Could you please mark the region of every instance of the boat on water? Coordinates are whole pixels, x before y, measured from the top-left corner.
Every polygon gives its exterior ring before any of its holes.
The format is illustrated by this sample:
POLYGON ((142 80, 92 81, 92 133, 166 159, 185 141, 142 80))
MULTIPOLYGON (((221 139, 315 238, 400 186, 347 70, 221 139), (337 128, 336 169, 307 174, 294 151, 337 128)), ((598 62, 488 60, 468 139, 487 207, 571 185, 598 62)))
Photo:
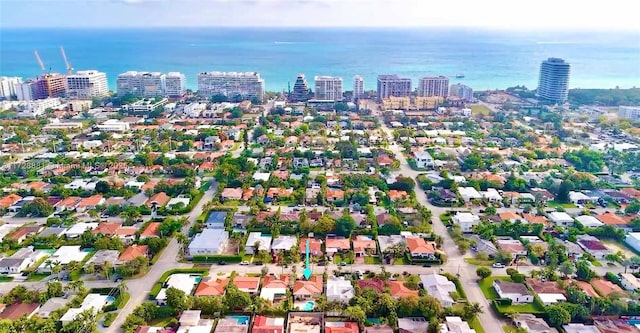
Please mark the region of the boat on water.
POLYGON ((460 73, 459 73, 454 77, 459 78, 463 78, 466 76, 464 74, 460 73))

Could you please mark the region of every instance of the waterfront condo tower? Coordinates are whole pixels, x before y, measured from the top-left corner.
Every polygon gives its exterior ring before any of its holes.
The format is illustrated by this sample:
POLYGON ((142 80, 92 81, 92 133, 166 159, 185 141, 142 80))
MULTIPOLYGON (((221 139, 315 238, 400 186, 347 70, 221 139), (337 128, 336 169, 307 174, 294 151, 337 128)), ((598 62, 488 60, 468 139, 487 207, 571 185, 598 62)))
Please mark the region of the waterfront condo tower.
POLYGON ((537 95, 542 99, 558 103, 564 103, 568 97, 568 91, 570 71, 570 64, 559 58, 550 58, 542 62, 540 69, 539 83, 538 88, 537 95))
POLYGON ((334 101, 339 102, 343 100, 343 81, 342 77, 324 76, 314 76, 315 94, 315 99, 320 100, 330 101, 334 101))
POLYGON ((185 93, 186 89, 186 78, 184 74, 179 72, 170 72, 166 74, 165 87, 165 96, 170 97, 180 97, 185 93))
POLYGON ((265 83, 258 72, 203 72, 198 75, 198 94, 204 97, 209 98, 216 96, 224 96, 231 101, 239 102, 245 99, 256 99, 260 101, 263 99, 265 83))
POLYGON ((139 97, 150 98, 161 97, 165 96, 166 84, 166 75, 158 72, 145 72, 129 71, 118 75, 117 84, 117 91, 118 95, 131 95, 139 97))
POLYGON ((311 95, 306 79, 305 74, 299 73, 293 87, 293 91, 291 93, 289 97, 289 102, 305 102, 309 100, 311 95))
POLYGON ((377 78, 377 85, 378 101, 381 101, 391 96, 398 97, 403 97, 410 96, 412 91, 410 78, 402 78, 395 74, 393 75, 379 75, 377 78))
POLYGON ((0 97, 4 98, 9 99, 17 95, 16 90, 16 85, 22 83, 22 78, 18 77, 8 77, 4 76, 0 78, 0 97))
POLYGON ((72 99, 91 99, 95 97, 99 98, 108 96, 109 93, 106 74, 104 72, 100 72, 96 70, 87 70, 85 71, 78 71, 74 74, 67 76, 67 96, 72 99))
POLYGON ((424 77, 420 78, 419 82, 418 91, 418 96, 423 97, 431 97, 435 96, 440 97, 447 98, 449 94, 449 78, 444 76, 437 76, 433 77, 424 77))
POLYGON ((471 87, 461 84, 454 84, 450 86, 450 91, 449 91, 451 96, 455 96, 466 102, 472 101, 473 99, 473 91, 471 87))
POLYGON ((60 97, 64 97, 66 93, 67 81, 65 76, 60 74, 54 73, 50 73, 42 76, 36 80, 33 92, 33 99, 42 99, 60 97))
POLYGON ((364 90, 364 82, 363 78, 359 75, 354 76, 353 89, 353 99, 354 101, 362 98, 365 97, 364 90))

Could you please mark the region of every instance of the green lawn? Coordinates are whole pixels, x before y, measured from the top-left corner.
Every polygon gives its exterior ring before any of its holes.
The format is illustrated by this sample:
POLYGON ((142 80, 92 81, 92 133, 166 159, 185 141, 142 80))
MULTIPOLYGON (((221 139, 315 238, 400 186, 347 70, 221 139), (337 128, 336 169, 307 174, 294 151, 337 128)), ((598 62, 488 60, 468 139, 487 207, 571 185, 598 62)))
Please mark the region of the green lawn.
POLYGON ((464 261, 470 264, 480 266, 490 266, 495 262, 492 260, 482 260, 475 258, 464 258, 464 261))
POLYGON ((471 328, 475 330, 476 333, 485 333, 485 332, 482 326, 478 317, 476 316, 470 321, 468 323, 471 328))
POLYGON ((365 264, 381 264, 381 262, 380 258, 376 255, 377 256, 365 256, 364 259, 365 264))
POLYGON ((40 281, 45 278, 49 276, 50 276, 50 274, 36 273, 32 273, 27 277, 26 282, 35 282, 40 281))
POLYGON ((499 306, 498 309, 502 314, 509 313, 526 313, 539 314, 545 312, 543 307, 538 306, 536 302, 532 303, 506 306, 499 306))
POLYGON ((13 281, 14 278, 12 276, 0 275, 0 282, 9 282, 13 281))
MULTIPOLYGON (((533 303, 512 305, 508 306, 498 306, 497 310, 501 313, 515 313, 513 312, 522 313, 543 313, 544 309, 541 305, 534 301, 533 303)), ((508 281, 510 281, 510 277, 506 276, 497 276, 495 277, 489 277, 484 279, 479 282, 479 286, 483 293, 485 297, 489 300, 493 300, 499 298, 492 286, 494 280, 497 279, 508 281)))
POLYGON ((492 113, 490 109, 487 107, 483 105, 473 105, 470 107, 472 111, 473 116, 474 115, 478 115, 480 114, 485 115, 489 115, 492 113))
POLYGON ((498 298, 498 296, 494 289, 492 285, 494 280, 497 278, 503 278, 506 280, 510 280, 510 278, 508 277, 488 277, 479 281, 479 286, 483 293, 486 299, 491 300, 498 298))
POLYGON ((340 262, 344 262, 347 264, 352 264, 353 262, 344 258, 343 257, 341 254, 337 253, 333 256, 333 263, 338 264, 342 263, 340 262))
POLYGON ((516 333, 517 331, 516 327, 515 327, 511 325, 505 325, 504 324, 503 329, 505 332, 506 333, 516 333))
POLYGON ((561 207, 564 208, 576 208, 576 206, 574 204, 570 203, 562 203, 554 201, 549 201, 548 203, 547 201, 547 206, 553 208, 561 207))
POLYGON ((402 258, 397 258, 393 259, 393 265, 409 265, 411 264, 406 257, 400 257, 402 258))
POLYGON ((590 262, 594 265, 592 266, 601 267, 602 267, 602 265, 598 260, 594 260, 590 262))

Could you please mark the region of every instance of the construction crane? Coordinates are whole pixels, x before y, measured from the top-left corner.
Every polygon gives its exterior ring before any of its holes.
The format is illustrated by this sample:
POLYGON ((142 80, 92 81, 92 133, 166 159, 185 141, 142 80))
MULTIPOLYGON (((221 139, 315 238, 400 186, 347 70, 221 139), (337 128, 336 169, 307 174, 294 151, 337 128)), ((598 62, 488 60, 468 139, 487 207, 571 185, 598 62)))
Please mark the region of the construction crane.
POLYGON ((45 72, 46 70, 44 64, 39 55, 37 50, 34 50, 34 54, 42 71, 45 72))
POLYGON ((68 60, 65 52, 63 47, 61 45, 60 47, 61 53, 65 63, 68 75, 72 75, 73 73, 73 69, 70 64, 68 60))

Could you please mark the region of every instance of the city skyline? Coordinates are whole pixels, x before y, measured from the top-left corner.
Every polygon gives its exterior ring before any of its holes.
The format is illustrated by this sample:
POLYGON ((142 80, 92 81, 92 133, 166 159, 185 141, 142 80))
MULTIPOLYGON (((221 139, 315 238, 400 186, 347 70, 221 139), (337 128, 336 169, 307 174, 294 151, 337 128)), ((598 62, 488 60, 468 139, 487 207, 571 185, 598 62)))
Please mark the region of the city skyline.
POLYGON ((425 5, 418 0, 398 0, 390 7, 388 2, 380 0, 218 0, 94 0, 90 1, 70 0, 53 0, 44 2, 35 0, 6 0, 0 3, 1 28, 55 27, 63 28, 156 27, 240 27, 244 26, 261 27, 459 27, 507 30, 551 30, 555 29, 640 31, 640 26, 633 17, 633 11, 619 11, 627 4, 621 0, 614 0, 606 6, 590 3, 580 4, 580 11, 576 10, 574 4, 541 0, 525 11, 516 8, 516 4, 499 0, 489 0, 484 2, 464 1, 458 5, 454 15, 444 15, 452 10, 447 3, 429 3, 429 10, 414 10, 425 5), (60 15, 51 15, 52 11, 72 15, 74 19, 60 19, 60 15), (242 13, 242 20, 228 13, 242 13))

